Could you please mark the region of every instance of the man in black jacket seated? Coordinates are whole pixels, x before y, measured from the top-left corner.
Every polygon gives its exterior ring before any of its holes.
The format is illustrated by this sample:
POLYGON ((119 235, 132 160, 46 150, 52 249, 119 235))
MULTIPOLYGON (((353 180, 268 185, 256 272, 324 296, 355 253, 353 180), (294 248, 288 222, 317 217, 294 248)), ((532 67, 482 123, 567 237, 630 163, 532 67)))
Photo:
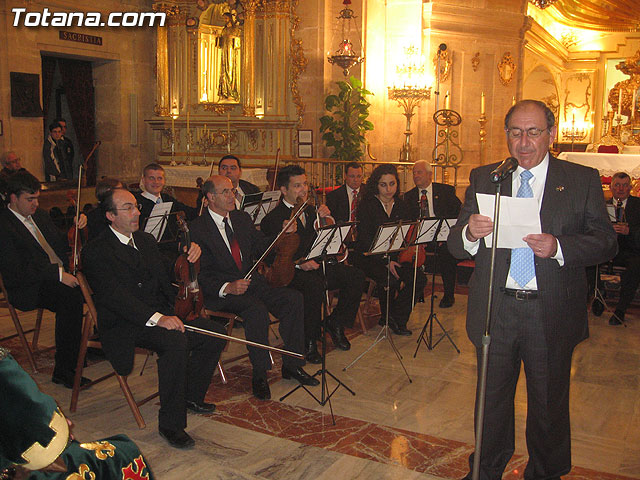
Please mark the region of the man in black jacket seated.
MULTIPOLYGON (((216 406, 203 401, 225 342, 220 339, 193 333, 185 333, 183 321, 173 315, 175 294, 160 258, 160 252, 152 235, 139 231, 139 212, 135 197, 125 189, 112 189, 103 198, 101 207, 111 225, 85 247, 82 253, 83 267, 95 296, 101 342, 106 355, 119 375, 127 375, 133 370, 135 347, 147 348, 158 353, 158 375, 160 399, 159 432, 174 448, 188 448, 196 443, 185 431, 187 409, 195 413, 212 413, 216 406)), ((190 324, 203 329, 225 333, 224 328, 215 321, 198 317, 190 324)), ((201 251, 197 243, 192 243, 187 258, 192 264, 199 258, 201 251)))
MULTIPOLYGON (((55 336, 56 351, 52 382, 72 388, 81 335, 83 307, 83 300, 76 277, 68 272, 69 247, 65 236, 61 235, 47 213, 38 209, 41 184, 35 177, 26 171, 19 171, 7 179, 8 207, 0 212, 0 269, 10 302, 15 308, 25 311, 44 308, 56 313, 55 336)), ((86 224, 86 217, 81 215, 79 225, 81 229, 86 224)), ((83 378, 82 385, 90 381, 83 378)))
MULTIPOLYGON (((413 178, 415 187, 405 193, 404 199, 410 209, 411 218, 415 220, 426 217, 436 218, 456 219, 460 211, 461 202, 456 195, 454 186, 433 182, 433 172, 430 164, 424 160, 415 161, 413 169, 413 178)), ((439 308, 448 308, 454 305, 455 300, 454 296, 457 260, 450 253, 445 242, 439 242, 436 248, 435 265, 442 278, 444 290, 444 294, 439 304, 439 308)), ((427 267, 434 261, 434 257, 427 257, 427 267)), ((433 251, 431 243, 428 251, 433 251)))
MULTIPOLYGON (((327 331, 331 335, 334 345, 341 350, 350 350, 350 344, 344 333, 344 327, 352 327, 358 310, 365 282, 365 276, 358 268, 335 262, 328 262, 326 274, 329 290, 339 289, 339 298, 337 306, 327 320, 327 331)), ((289 286, 301 292, 304 298, 305 322, 305 352, 307 361, 320 364, 321 360, 317 347, 317 340, 321 338, 321 312, 324 297, 322 269, 321 265, 313 259, 296 266, 294 278, 289 286)), ((283 223, 289 219, 296 200, 300 198, 304 201, 308 197, 309 193, 305 170, 294 164, 281 169, 278 173, 276 182, 282 193, 281 202, 261 221, 261 229, 268 237, 275 238, 281 230, 283 223)), ((302 258, 307 254, 316 236, 314 225, 316 213, 312 206, 307 208, 297 221, 297 234, 300 238, 299 246, 293 260, 302 258)), ((328 218, 331 213, 326 205, 319 205, 317 213, 320 218, 328 218)))
POLYGON ((230 179, 232 183, 236 200, 235 201, 236 208, 240 208, 242 200, 245 195, 255 194, 260 192, 260 188, 251 183, 240 178, 242 174, 242 170, 240 161, 238 157, 234 155, 229 154, 222 157, 219 162, 218 169, 218 174, 224 176, 230 179))
POLYGON ((136 199, 141 206, 140 215, 140 226, 144 227, 156 204, 173 202, 167 224, 162 236, 159 240, 158 244, 168 271, 172 272, 176 260, 180 253, 178 247, 179 243, 176 239, 178 230, 175 213, 180 211, 184 212, 188 220, 194 219, 200 211, 196 208, 188 206, 170 195, 162 192, 166 184, 164 168, 160 165, 156 163, 151 163, 144 167, 143 171, 142 184, 144 188, 142 192, 136 195, 136 199))
POLYGON ((330 209, 332 217, 338 222, 344 222, 355 221, 357 209, 360 200, 361 192, 360 188, 363 181, 363 166, 356 162, 350 162, 345 167, 345 183, 340 187, 328 193, 326 197, 326 206, 330 209))
MULTIPOLYGON (((236 313, 243 318, 246 340, 268 345, 269 313, 273 313, 279 320, 279 329, 285 349, 302 354, 304 345, 302 296, 294 290, 286 288, 274 288, 268 285, 264 277, 255 272, 250 279, 243 279, 268 244, 267 239, 255 228, 251 219, 247 213, 235 209, 235 199, 231 179, 215 174, 204 183, 203 188, 208 204, 207 210, 190 224, 191 238, 202 247, 201 267, 198 278, 206 308, 236 313)), ((269 399, 271 394, 267 380, 267 370, 272 369, 268 351, 255 347, 247 347, 253 368, 252 390, 255 397, 262 400, 269 399)), ((282 356, 282 378, 293 378, 305 385, 319 385, 318 380, 310 376, 303 370, 304 360, 288 356, 282 356)))

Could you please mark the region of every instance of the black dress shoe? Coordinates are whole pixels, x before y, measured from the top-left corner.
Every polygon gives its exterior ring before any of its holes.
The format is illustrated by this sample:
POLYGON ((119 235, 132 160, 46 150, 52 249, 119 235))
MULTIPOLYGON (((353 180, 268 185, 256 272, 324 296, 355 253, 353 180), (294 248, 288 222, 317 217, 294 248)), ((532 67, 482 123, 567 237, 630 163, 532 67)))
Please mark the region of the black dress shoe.
POLYGON ((216 407, 214 403, 200 402, 186 401, 186 406, 188 410, 194 413, 201 414, 213 413, 215 411, 216 407))
MULTIPOLYGON (((69 389, 73 388, 75 373, 56 373, 54 372, 52 376, 52 382, 56 384, 61 384, 65 387, 69 389)), ((85 386, 92 382, 90 379, 85 377, 81 377, 80 386, 85 386)))
POLYGON ((283 366, 282 369, 282 376, 284 379, 288 379, 292 378, 298 381, 300 384, 308 386, 314 386, 319 385, 320 381, 313 377, 312 377, 305 372, 302 367, 298 367, 294 369, 283 366))
POLYGON ((159 433, 172 447, 180 449, 185 449, 193 447, 195 445, 195 441, 183 430, 179 430, 177 431, 166 429, 159 427, 159 433))
POLYGON ((399 325, 394 322, 389 322, 389 327, 394 334, 402 336, 408 336, 412 335, 412 331, 408 329, 403 325, 399 325))
POLYGON ((271 394, 270 390, 269 385, 266 378, 257 377, 259 378, 254 377, 252 380, 252 391, 254 396, 260 400, 268 400, 271 398, 271 394))
POLYGON ((609 325, 615 326, 622 325, 624 320, 624 316, 625 314, 616 310, 609 320, 609 325))
POLYGON ((595 317, 600 317, 604 311, 604 305, 599 299, 595 298, 592 303, 591 307, 591 311, 595 317))
POLYGON ((322 363, 322 358, 318 351, 317 344, 316 340, 307 340, 305 346, 305 358, 307 362, 314 364, 318 364, 322 363))
POLYGON ((344 327, 339 325, 332 321, 327 323, 327 331, 330 335, 333 343, 335 347, 341 350, 346 351, 350 350, 351 345, 344 333, 344 327))
POLYGON ((441 300, 439 304, 440 309, 441 308, 449 308, 453 306, 455 302, 455 300, 453 296, 447 296, 445 295, 441 300))

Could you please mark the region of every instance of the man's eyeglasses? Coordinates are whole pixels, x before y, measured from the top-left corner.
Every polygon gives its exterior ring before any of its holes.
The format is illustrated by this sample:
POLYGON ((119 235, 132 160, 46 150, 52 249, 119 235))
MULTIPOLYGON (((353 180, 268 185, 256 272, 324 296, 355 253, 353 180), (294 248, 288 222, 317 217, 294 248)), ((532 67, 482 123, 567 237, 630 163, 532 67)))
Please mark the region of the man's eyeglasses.
POLYGON ((539 137, 542 133, 546 131, 546 129, 540 129, 534 127, 524 130, 519 128, 515 128, 505 129, 506 133, 509 138, 521 138, 525 132, 529 138, 535 138, 539 137))
POLYGON ((141 212, 142 206, 141 204, 126 204, 121 208, 115 208, 112 210, 116 211, 123 210, 121 211, 126 211, 130 213, 135 209, 136 209, 141 212))

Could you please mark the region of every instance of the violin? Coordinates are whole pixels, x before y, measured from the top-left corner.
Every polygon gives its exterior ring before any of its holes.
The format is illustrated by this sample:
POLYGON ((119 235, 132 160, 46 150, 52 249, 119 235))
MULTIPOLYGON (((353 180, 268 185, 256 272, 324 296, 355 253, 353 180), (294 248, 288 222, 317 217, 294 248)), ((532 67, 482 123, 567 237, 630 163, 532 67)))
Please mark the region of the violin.
POLYGON ((286 232, 288 226, 297 220, 298 216, 302 214, 307 203, 301 197, 297 199, 295 207, 293 208, 288 222, 285 228, 278 236, 270 248, 276 248, 276 257, 272 264, 268 266, 262 262, 258 270, 267 280, 270 286, 275 287, 283 287, 290 284, 295 274, 295 267, 294 256, 300 244, 300 237, 296 233, 286 232))
MULTIPOLYGON (((424 265, 426 258, 426 251, 424 245, 413 245, 399 252, 397 261, 402 264, 403 263, 415 264, 416 260, 416 254, 417 256, 417 267, 424 265)), ((414 224, 409 227, 405 240, 407 244, 414 243, 418 232, 417 228, 419 224, 414 224)))
MULTIPOLYGON (((175 300, 175 315, 179 317, 183 322, 187 323, 200 316, 203 308, 203 296, 198 283, 198 275, 200 266, 199 259, 196 263, 192 263, 187 260, 187 253, 182 253, 178 258, 173 269, 178 283, 178 293, 175 300)), ((187 252, 191 247, 190 232, 186 221, 184 212, 177 212, 176 219, 178 226, 184 237, 187 252)))

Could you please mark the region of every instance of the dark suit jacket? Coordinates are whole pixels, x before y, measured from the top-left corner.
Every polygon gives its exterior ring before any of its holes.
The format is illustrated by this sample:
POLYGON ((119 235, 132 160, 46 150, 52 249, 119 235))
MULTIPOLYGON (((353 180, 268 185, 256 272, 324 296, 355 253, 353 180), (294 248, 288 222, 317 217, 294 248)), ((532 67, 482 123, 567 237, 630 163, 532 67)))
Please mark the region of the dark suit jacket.
MULTIPOLYGON (((173 202, 171 213, 182 211, 184 212, 188 220, 193 220, 197 216, 199 212, 198 208, 190 207, 180 202, 170 195, 165 193, 161 193, 162 202, 173 202)), ((139 193, 136 196, 137 201, 141 204, 142 208, 140 218, 139 220, 141 228, 145 225, 146 221, 150 215, 155 205, 156 204, 139 193)), ((175 243, 169 241, 174 237, 178 231, 178 229, 175 215, 169 217, 167 226, 160 241, 161 242, 170 242, 170 248, 177 251, 175 243)))
MULTIPOLYGON (((401 198, 396 198, 390 216, 388 216, 379 200, 373 196, 368 196, 363 199, 359 205, 357 213, 358 227, 358 235, 355 247, 356 252, 363 253, 368 251, 371 247, 379 226, 385 223, 396 222, 400 220, 410 220, 410 212, 405 202, 401 198)), ((384 262, 383 255, 374 255, 367 258, 376 259, 380 262, 384 262)), ((391 256, 393 260, 397 254, 391 256)))
POLYGON ((131 372, 135 353, 134 332, 141 330, 152 315, 157 311, 166 315, 173 315, 173 302, 176 294, 171 288, 168 276, 160 260, 160 253, 155 240, 152 235, 139 231, 132 234, 138 251, 121 243, 109 227, 96 238, 85 246, 82 251, 82 260, 83 270, 94 293, 94 298, 98 314, 98 324, 101 340, 105 353, 119 374, 126 375, 131 372))
MULTIPOLYGON (((338 222, 346 222, 350 221, 351 207, 346 185, 343 185, 338 188, 330 192, 326 196, 326 206, 330 209, 332 217, 338 222)), ((362 186, 359 192, 362 193, 362 186)))
POLYGON ((259 193, 260 191, 259 187, 249 182, 242 179, 240 179, 239 182, 239 187, 241 188, 245 195, 259 193))
MULTIPOLYGON (((640 255, 640 197, 629 196, 624 211, 624 219, 629 225, 629 235, 618 235, 619 252, 631 253, 633 254, 640 255)), ((607 202, 609 204, 613 204, 612 199, 607 202)))
POLYGON ((63 153, 60 147, 60 145, 58 142, 53 148, 53 152, 55 157, 58 162, 60 169, 57 168, 54 161, 51 157, 51 147, 52 145, 49 140, 49 137, 47 137, 44 142, 42 152, 44 164, 44 172, 47 181, 49 178, 49 176, 59 177, 63 173, 59 170, 63 168, 63 153))
MULTIPOLYGON (((22 310, 31 310, 37 308, 38 293, 43 282, 59 282, 59 266, 51 263, 46 253, 24 224, 8 209, 0 211, 0 269, 9 297, 10 302, 16 307, 22 310)), ((42 210, 37 210, 32 217, 47 241, 54 250, 62 262, 67 267, 69 247, 66 240, 53 223, 47 213, 42 210)))
MULTIPOLYGON (((315 215, 313 211, 313 207, 307 207, 302 215, 305 215, 305 226, 303 226, 299 217, 297 221, 297 234, 300 239, 298 248, 294 256, 294 260, 300 259, 307 254, 316 236, 316 232, 314 227, 315 215)), ((288 220, 292 212, 281 200, 276 207, 264 217, 261 223, 260 230, 272 241, 281 231, 284 220, 288 220)))
MULTIPOLYGON (((268 244, 263 234, 256 229, 249 215, 243 211, 233 210, 229 214, 233 230, 241 251, 242 259, 242 269, 239 270, 215 223, 207 210, 190 223, 191 240, 201 246, 200 270, 198 278, 200 286, 203 291, 207 307, 215 309, 219 299, 219 292, 223 284, 243 278, 253 265, 255 261, 265 249, 268 244)), ((258 273, 252 277, 252 284, 266 281, 258 273)))
MULTIPOLYGON (((596 170, 550 157, 549 165, 540 214, 542 232, 555 235, 562 249, 565 264, 561 267, 556 260, 534 257, 539 298, 543 305, 545 333, 549 348, 571 348, 588 336, 586 302, 587 286, 585 267, 603 262, 616 254, 616 237, 606 211, 600 179, 596 170)), ((472 342, 479 348, 484 330, 491 251, 482 239, 475 259, 476 265, 470 284, 467 317, 467 332, 472 342)), ((495 189, 489 180, 489 174, 498 164, 475 168, 470 175, 470 185, 466 192, 465 201, 456 224, 451 230, 448 240, 448 248, 456 258, 470 258, 469 253, 464 249, 462 237, 464 227, 472 214, 479 213, 475 193, 495 194, 495 189)), ((493 291, 493 313, 501 310, 501 301, 506 298, 499 288, 505 286, 508 274, 511 253, 510 249, 497 249, 493 291)), ((502 196, 512 196, 512 177, 508 176, 502 184, 502 196)))
MULTIPOLYGON (((434 182, 432 186, 433 207, 436 218, 457 218, 462 204, 456 195, 454 186, 434 182)), ((404 199, 410 210, 410 215, 412 219, 417 219, 420 215, 419 196, 418 187, 413 188, 404 194, 404 199)))

